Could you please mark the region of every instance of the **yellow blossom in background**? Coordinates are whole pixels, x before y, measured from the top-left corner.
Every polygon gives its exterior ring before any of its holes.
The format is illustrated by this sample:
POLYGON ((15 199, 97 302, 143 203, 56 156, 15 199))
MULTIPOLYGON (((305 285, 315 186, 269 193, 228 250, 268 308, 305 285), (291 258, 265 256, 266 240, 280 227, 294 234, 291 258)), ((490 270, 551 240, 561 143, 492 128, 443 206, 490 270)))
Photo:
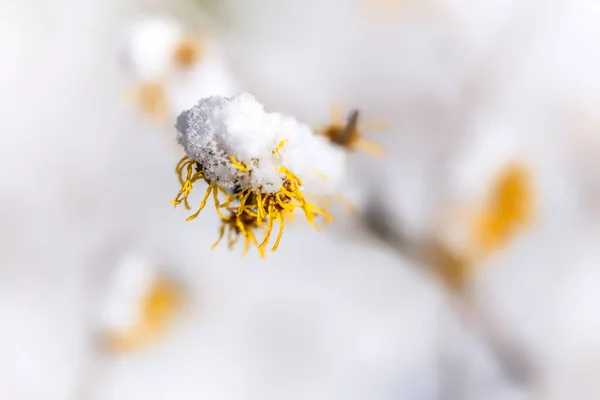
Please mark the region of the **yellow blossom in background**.
POLYGON ((328 138, 336 145, 341 146, 351 151, 361 150, 373 156, 378 157, 385 155, 385 149, 378 144, 364 137, 364 131, 369 129, 374 130, 382 129, 386 127, 384 123, 372 124, 368 126, 359 125, 359 111, 354 109, 345 120, 340 105, 334 104, 331 111, 331 122, 326 126, 315 131, 328 138))
POLYGON ((102 313, 100 321, 100 331, 103 344, 110 350, 120 352, 138 350, 160 340, 172 325, 181 310, 185 296, 183 288, 167 271, 159 270, 155 261, 138 254, 131 253, 123 257, 115 267, 112 273, 102 306, 102 313))
POLYGON ((144 113, 153 117, 162 122, 166 121, 168 114, 168 106, 165 91, 164 84, 157 82, 145 82, 130 88, 126 93, 127 97, 144 113))
POLYGON ((164 15, 155 15, 141 18, 130 25, 128 34, 124 38, 125 43, 122 50, 123 69, 130 86, 126 93, 133 106, 142 113, 155 119, 159 122, 169 124, 185 107, 191 107, 198 98, 213 95, 231 95, 239 91, 238 86, 229 70, 221 47, 214 38, 208 38, 204 32, 200 33, 185 26, 180 20, 164 15))
POLYGON ((173 54, 174 60, 180 67, 185 68, 190 68, 200 61, 202 54, 203 46, 200 38, 194 37, 183 37, 176 46, 173 54))
POLYGON ((472 228, 472 239, 473 245, 477 252, 483 255, 487 255, 507 244, 509 240, 517 234, 520 229, 528 225, 533 220, 534 198, 530 173, 524 165, 518 164, 512 164, 502 171, 493 183, 487 201, 477 215, 472 228))
POLYGON ((460 289, 473 275, 479 265, 488 257, 505 246, 533 221, 535 204, 531 172, 525 164, 514 162, 501 169, 492 179, 479 204, 471 207, 463 207, 461 212, 452 213, 450 221, 444 222, 441 240, 433 240, 425 246, 427 255, 437 272, 451 288, 460 289))
POLYGON ((169 100, 167 96, 167 88, 170 76, 191 69, 201 61, 203 46, 199 37, 183 36, 173 43, 165 56, 166 57, 164 71, 159 75, 150 80, 143 79, 132 87, 126 91, 126 95, 141 112, 157 119, 161 122, 166 122, 169 115, 169 100))
POLYGON ((137 350, 159 339, 164 335, 180 309, 182 304, 183 296, 180 288, 176 284, 166 279, 162 278, 156 280, 143 295, 138 310, 137 320, 126 330, 116 330, 107 332, 106 337, 108 347, 112 350, 121 352, 137 350))

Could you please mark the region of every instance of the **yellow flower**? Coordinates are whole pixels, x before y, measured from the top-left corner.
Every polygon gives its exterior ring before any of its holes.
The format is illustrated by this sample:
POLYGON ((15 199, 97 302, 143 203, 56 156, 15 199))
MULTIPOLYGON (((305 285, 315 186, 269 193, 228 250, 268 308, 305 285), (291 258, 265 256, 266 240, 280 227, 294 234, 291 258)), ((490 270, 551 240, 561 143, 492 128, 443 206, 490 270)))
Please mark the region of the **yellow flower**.
POLYGON ((168 106, 164 86, 164 84, 160 82, 145 82, 129 89, 126 93, 126 96, 130 98, 132 102, 145 113, 156 118, 160 121, 165 121, 168 113, 168 106))
POLYGON ((197 63, 198 63, 202 55, 203 50, 203 46, 200 37, 184 37, 178 44, 175 49, 174 54, 174 59, 177 64, 182 67, 187 68, 191 67, 197 63))
POLYGON ((534 219, 534 195, 531 172, 524 163, 513 162, 504 167, 493 179, 491 185, 480 204, 475 207, 466 207, 459 212, 452 213, 449 221, 442 223, 441 235, 427 243, 426 250, 437 271, 447 284, 454 289, 461 289, 485 259, 504 246, 534 219))
MULTIPOLYGON (((221 218, 221 225, 219 238, 212 248, 217 246, 228 229, 228 244, 230 248, 235 244, 239 235, 243 235, 245 242, 244 255, 251 243, 258 249, 260 256, 265 257, 265 249, 270 241, 275 222, 278 222, 278 232, 271 251, 275 251, 279 245, 283 232, 286 216, 298 210, 302 210, 308 222, 317 230, 314 219, 320 214, 331 222, 331 217, 325 210, 306 200, 302 190, 302 182, 297 176, 284 167, 280 167, 278 171, 283 178, 283 183, 276 192, 270 193, 261 192, 261 188, 240 188, 231 193, 216 183, 208 180, 205 176, 201 165, 196 161, 184 156, 176 167, 176 172, 182 187, 171 204, 176 206, 183 203, 186 209, 190 209, 188 197, 197 181, 202 179, 209 185, 196 212, 188 217, 187 221, 195 219, 204 208, 212 193, 216 211, 221 218), (254 232, 258 228, 264 229, 264 237, 259 244, 254 232), (226 199, 221 203, 220 194, 226 199), (222 209, 228 211, 228 215, 223 214, 222 209)), ((232 155, 230 163, 243 173, 250 173, 249 169, 232 155)), ((286 141, 282 141, 274 150, 275 155, 283 146, 286 141)))
MULTIPOLYGON (((346 121, 344 120, 342 111, 337 105, 333 105, 331 115, 331 123, 325 127, 318 130, 317 132, 326 137, 333 143, 348 149, 354 151, 359 149, 373 156, 379 157, 385 154, 385 150, 378 144, 364 137, 364 127, 358 124, 359 112, 356 110, 350 113, 346 121)), ((372 129, 379 127, 375 126, 372 129)))
POLYGON ((182 303, 183 295, 179 286, 167 279, 161 278, 157 278, 151 285, 143 295, 140 304, 136 321, 127 330, 113 330, 106 333, 107 344, 110 349, 122 352, 137 350, 152 341, 160 337, 165 331, 179 310, 182 303))
POLYGON ((527 169, 522 164, 511 164, 500 174, 495 182, 489 195, 489 199, 476 216, 472 230, 472 240, 476 248, 484 255, 488 254, 504 245, 517 233, 519 229, 527 225, 533 219, 533 196, 531 184, 531 177, 527 169))

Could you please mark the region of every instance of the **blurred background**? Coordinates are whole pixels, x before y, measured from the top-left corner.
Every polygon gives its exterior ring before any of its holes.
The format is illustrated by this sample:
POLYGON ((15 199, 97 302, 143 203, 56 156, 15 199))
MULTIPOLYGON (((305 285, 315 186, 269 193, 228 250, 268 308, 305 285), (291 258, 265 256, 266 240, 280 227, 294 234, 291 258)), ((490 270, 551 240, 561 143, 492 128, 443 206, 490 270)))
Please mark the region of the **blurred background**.
POLYGON ((600 4, 595 0, 103 0, 1 0, 0 5, 0 109, 0 299, 0 397, 4 399, 418 399, 600 399, 600 181, 600 51, 600 4), (175 142, 174 118, 204 96, 232 94, 249 90, 270 110, 286 113, 318 129, 331 123, 331 107, 359 111, 365 137, 379 144, 387 154, 374 157, 358 149, 352 152, 343 193, 355 210, 333 203, 334 223, 317 233, 300 219, 288 227, 278 250, 262 261, 254 250, 242 259, 241 247, 209 249, 218 235, 219 219, 210 209, 188 224, 186 212, 169 205, 180 186, 173 169, 183 154, 175 142))

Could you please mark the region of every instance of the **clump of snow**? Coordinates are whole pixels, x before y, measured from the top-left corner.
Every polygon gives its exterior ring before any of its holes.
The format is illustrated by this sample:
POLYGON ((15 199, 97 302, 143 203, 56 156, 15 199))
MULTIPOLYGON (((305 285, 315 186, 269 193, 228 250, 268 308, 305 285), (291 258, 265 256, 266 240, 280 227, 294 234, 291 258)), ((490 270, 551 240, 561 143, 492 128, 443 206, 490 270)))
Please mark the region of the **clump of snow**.
POLYGON ((248 93, 240 93, 231 97, 214 96, 200 100, 197 105, 181 114, 177 120, 178 142, 184 149, 187 156, 201 163, 206 178, 226 188, 239 187, 243 189, 251 187, 264 193, 273 193, 282 186, 285 176, 282 172, 282 167, 290 171, 302 180, 304 189, 312 194, 330 194, 338 188, 344 174, 346 161, 346 152, 331 144, 327 138, 316 135, 311 128, 286 115, 267 112, 254 96, 248 93), (243 171, 232 162, 232 156, 240 163, 247 167, 248 171, 243 171))

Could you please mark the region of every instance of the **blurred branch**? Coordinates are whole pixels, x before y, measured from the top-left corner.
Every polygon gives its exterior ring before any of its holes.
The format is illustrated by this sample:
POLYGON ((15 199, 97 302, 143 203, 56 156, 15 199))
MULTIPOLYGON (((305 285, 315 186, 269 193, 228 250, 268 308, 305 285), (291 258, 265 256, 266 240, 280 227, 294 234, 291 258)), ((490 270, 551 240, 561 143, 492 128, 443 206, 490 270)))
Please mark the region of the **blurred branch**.
MULTIPOLYGON (((414 238, 409 235, 406 229, 395 220, 391 221, 381 199, 374 198, 362 217, 362 221, 367 231, 384 243, 403 258, 408 258, 416 265, 442 281, 450 302, 460 321, 476 333, 496 361, 506 379, 517 385, 530 386, 534 377, 535 369, 532 354, 520 344, 503 329, 498 316, 491 314, 489 308, 482 313, 468 288, 472 266, 431 235, 424 238, 414 238)), ((497 69, 511 67, 506 61, 514 60, 518 62, 527 51, 535 37, 536 27, 544 21, 545 14, 556 8, 543 6, 537 1, 518 3, 508 21, 491 41, 486 53, 481 55, 478 62, 465 81, 461 83, 461 97, 454 112, 455 117, 449 127, 458 132, 466 132, 473 114, 490 102, 496 100, 496 90, 503 90, 505 85, 490 77, 498 78, 497 69)), ((455 155, 446 148, 436 154, 435 160, 440 176, 435 177, 434 189, 443 195, 444 174, 455 155)), ((453 148, 462 144, 456 142, 448 144, 453 148)))
POLYGON ((389 247, 403 258, 407 258, 412 261, 414 265, 424 269, 430 274, 443 282, 443 286, 448 293, 450 305, 455 310, 460 321, 478 336, 497 362, 505 378, 513 384, 524 386, 529 384, 533 378, 534 366, 527 350, 522 347, 517 341, 507 335, 506 330, 499 329, 500 319, 486 310, 485 314, 480 312, 468 289, 468 281, 470 277, 468 265, 437 240, 433 238, 416 239, 411 237, 402 226, 397 224, 396 219, 392 222, 376 199, 367 208, 362 218, 362 222, 367 231, 389 247))

